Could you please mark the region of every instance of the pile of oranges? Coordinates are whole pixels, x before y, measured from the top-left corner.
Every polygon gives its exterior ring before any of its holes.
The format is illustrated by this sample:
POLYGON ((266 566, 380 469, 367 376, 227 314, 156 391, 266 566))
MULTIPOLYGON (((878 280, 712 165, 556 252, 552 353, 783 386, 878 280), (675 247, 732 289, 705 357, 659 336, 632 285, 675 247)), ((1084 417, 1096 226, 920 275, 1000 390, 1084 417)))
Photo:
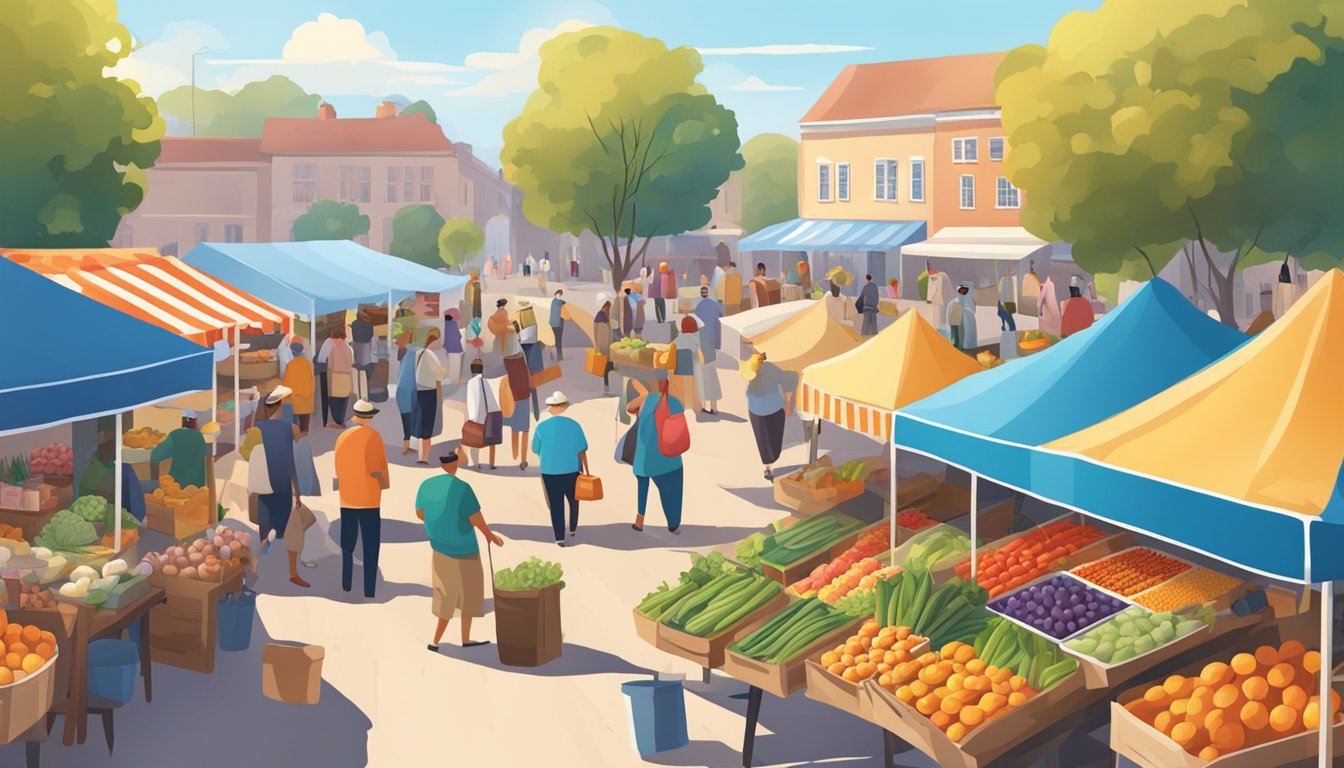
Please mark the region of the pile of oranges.
POLYGON ((959 741, 986 722, 1024 704, 1037 694, 1022 675, 1014 674, 1013 670, 990 665, 976 656, 974 646, 954 641, 936 652, 930 651, 896 667, 891 674, 891 685, 880 683, 901 701, 911 705, 954 741, 959 741))
POLYGON ((4 610, 0 608, 0 634, 3 638, 3 666, 0 666, 0 686, 9 685, 20 681, 39 670, 56 655, 56 638, 52 633, 31 625, 26 626, 9 622, 4 610))
POLYGON ((898 665, 913 659, 911 651, 925 642, 924 638, 912 634, 911 628, 890 626, 879 629, 875 621, 869 620, 860 628, 859 632, 834 649, 823 654, 819 663, 832 674, 852 683, 858 683, 877 676, 883 686, 890 684, 890 674, 898 665))

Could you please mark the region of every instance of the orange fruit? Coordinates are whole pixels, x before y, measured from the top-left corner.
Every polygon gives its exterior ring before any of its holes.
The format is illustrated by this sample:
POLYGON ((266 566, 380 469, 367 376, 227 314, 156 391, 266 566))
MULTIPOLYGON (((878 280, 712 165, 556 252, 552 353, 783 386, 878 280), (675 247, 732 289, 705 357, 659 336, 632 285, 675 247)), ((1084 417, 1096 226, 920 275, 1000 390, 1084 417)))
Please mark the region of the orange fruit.
POLYGON ((952 741, 956 742, 964 738, 969 728, 960 722, 956 722, 948 725, 946 731, 948 736, 952 741))
POLYGON ((1244 704, 1240 711, 1240 718, 1242 723, 1252 730, 1259 730, 1268 726, 1269 720, 1269 712, 1263 703, 1256 701, 1251 701, 1244 704))
POLYGON ((1305 691, 1301 686, 1294 684, 1284 688, 1282 694, 1282 703, 1300 712, 1304 709, 1308 701, 1308 697, 1305 691))
POLYGON ((1251 675, 1256 671, 1257 663, 1254 655, 1246 653, 1238 653, 1231 659, 1231 666, 1234 672, 1239 675, 1251 675))
POLYGON ((1233 674, 1229 665, 1221 662, 1212 662, 1204 667, 1200 676, 1201 680, 1207 685, 1216 690, 1223 685, 1232 681, 1233 674))
POLYGON ((1224 685, 1215 692, 1213 702, 1216 707, 1224 709, 1228 709, 1234 706, 1240 700, 1240 691, 1236 685, 1229 683, 1224 685))
POLYGON ((1275 707, 1270 714, 1270 725, 1274 731, 1281 733, 1285 733, 1293 729, 1298 720, 1297 716, 1297 712, 1290 707, 1281 704, 1275 707))
POLYGON ((1174 724, 1174 718, 1170 712, 1164 711, 1157 714, 1153 722, 1153 726, 1162 733, 1169 734, 1171 729, 1174 724))
POLYGON ((1269 685, 1275 688, 1284 688, 1293 682, 1295 671, 1293 667, 1290 663, 1281 662, 1274 665, 1269 671, 1266 676, 1269 685))
POLYGON ((36 672, 44 665, 45 661, 42 657, 34 653, 30 653, 23 658, 22 663, 23 670, 31 674, 36 672))
POLYGON ((1302 665, 1304 670, 1309 674, 1315 674, 1319 672, 1320 668, 1320 652, 1312 650, 1305 653, 1302 658, 1302 665))
POLYGON ((1218 749, 1210 745, 1203 748, 1198 755, 1199 758, 1206 761, 1212 761, 1218 758, 1221 754, 1218 749))
POLYGON ((1257 663, 1263 668, 1269 668, 1280 662, 1278 650, 1272 646, 1266 645, 1258 646, 1254 653, 1254 657, 1257 663))
POLYGON ((21 636, 24 643, 30 646, 34 646, 41 640, 41 631, 38 627, 31 625, 27 625, 21 631, 21 636))
POLYGON ((1241 723, 1229 722, 1223 724, 1219 729, 1211 734, 1212 745, 1221 751, 1228 752, 1235 751, 1242 748, 1245 742, 1245 732, 1241 723))
POLYGON ((21 670, 23 656, 17 653, 11 652, 6 654, 5 661, 5 666, 11 670, 21 670))
POLYGON ((1319 728, 1320 715, 1318 697, 1314 697, 1306 705, 1303 711, 1302 720, 1305 729, 1314 730, 1319 728))
POLYGON ((37 646, 34 652, 44 660, 50 660, 55 654, 55 647, 53 644, 45 642, 40 642, 37 646))
POLYGON ((0 686, 12 684, 14 681, 14 677, 12 671, 7 667, 0 667, 0 686))
POLYGON ((1172 729, 1170 734, 1171 738, 1179 744, 1183 746, 1194 739, 1198 731, 1195 725, 1191 723, 1182 721, 1176 724, 1172 729))
POLYGON ((968 727, 972 728, 982 723, 985 717, 985 712, 977 706, 966 706, 960 710, 959 715, 960 722, 968 727))
POLYGON ((1269 686, 1265 678, 1258 676, 1253 676, 1246 679, 1242 684, 1241 688, 1243 693, 1248 699, 1256 701, 1263 700, 1268 694, 1269 690, 1269 686))
POLYGON ((1305 647, 1299 640, 1291 639, 1284 642, 1279 649, 1279 656, 1281 661, 1290 661, 1299 657, 1305 653, 1305 647))

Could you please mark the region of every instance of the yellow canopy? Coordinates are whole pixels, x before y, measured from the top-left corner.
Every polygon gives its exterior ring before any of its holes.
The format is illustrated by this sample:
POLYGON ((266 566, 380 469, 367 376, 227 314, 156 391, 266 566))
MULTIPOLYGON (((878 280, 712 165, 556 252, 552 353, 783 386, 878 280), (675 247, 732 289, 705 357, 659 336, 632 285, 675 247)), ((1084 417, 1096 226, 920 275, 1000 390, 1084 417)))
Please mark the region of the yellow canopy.
POLYGON ((757 351, 764 352, 770 361, 785 371, 800 372, 806 367, 854 349, 862 342, 859 336, 850 326, 842 324, 831 316, 823 302, 814 302, 813 306, 764 331, 750 339, 750 343, 757 351))
POLYGON ((1079 454, 1117 467, 1258 504, 1310 515, 1320 515, 1334 491, 1344 457, 1344 398, 1339 395, 1344 376, 1344 274, 1332 269, 1280 319, 1235 351, 1175 386, 1108 420, 1048 444, 1047 448, 1079 454))
POLYGON ((899 408, 934 393, 959 380, 983 369, 976 361, 952 345, 915 311, 908 311, 893 324, 854 350, 806 368, 802 375, 799 410, 836 423, 845 428, 885 440, 890 439, 891 414, 899 408))

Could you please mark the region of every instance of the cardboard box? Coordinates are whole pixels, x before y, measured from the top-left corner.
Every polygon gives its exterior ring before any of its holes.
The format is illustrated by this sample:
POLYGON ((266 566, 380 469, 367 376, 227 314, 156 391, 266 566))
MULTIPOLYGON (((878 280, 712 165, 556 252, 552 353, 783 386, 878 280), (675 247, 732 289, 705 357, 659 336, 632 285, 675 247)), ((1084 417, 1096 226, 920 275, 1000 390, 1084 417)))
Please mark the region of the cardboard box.
POLYGON ((1076 709, 1078 705, 1073 696, 1083 690, 1082 674, 1075 673, 1048 690, 1031 699, 1021 706, 990 719, 967 735, 959 742, 954 742, 925 716, 870 680, 863 683, 869 696, 875 722, 930 757, 943 768, 982 768, 1076 709))
POLYGON ((656 647, 666 652, 691 661, 706 669, 715 669, 723 666, 727 647, 750 634, 763 625, 788 604, 789 599, 782 590, 766 604, 749 614, 735 625, 716 635, 701 637, 682 632, 655 621, 657 637, 656 647))
POLYGON ((794 658, 782 664, 769 664, 736 653, 730 649, 726 651, 722 670, 737 680, 759 688, 764 691, 783 698, 806 686, 806 661, 814 655, 818 655, 825 649, 836 644, 856 632, 863 620, 859 619, 822 636, 806 647, 794 658))
MULTIPOLYGON (((1061 651, 1078 661, 1087 689, 1091 690, 1116 688, 1161 663, 1178 656, 1193 648, 1230 633, 1244 631, 1260 623, 1263 617, 1260 613, 1249 616, 1219 615, 1214 626, 1189 633, 1146 654, 1115 664, 1105 664, 1090 656, 1072 650, 1061 644, 1061 651)), ((1088 631, 1103 623, 1088 627, 1088 631)))
POLYGON ((829 562, 854 545, 863 534, 875 528, 886 528, 888 524, 884 520, 874 525, 863 527, 829 544, 802 558, 784 566, 762 562, 762 572, 767 576, 778 581, 786 587, 806 576, 819 565, 829 562))
MULTIPOLYGON (((876 723, 871 699, 864 682, 854 683, 832 674, 820 665, 818 657, 806 660, 806 696, 829 705, 867 721, 876 723)), ((926 639, 909 651, 912 657, 918 657, 930 649, 930 642, 926 639)))
POLYGON ((645 615, 636 608, 632 610, 635 627, 636 635, 641 639, 653 646, 657 647, 658 625, 657 621, 645 615))
POLYGON ((319 704, 322 678, 321 673, 325 652, 322 646, 267 643, 263 652, 262 692, 267 697, 284 703, 295 704, 319 704))

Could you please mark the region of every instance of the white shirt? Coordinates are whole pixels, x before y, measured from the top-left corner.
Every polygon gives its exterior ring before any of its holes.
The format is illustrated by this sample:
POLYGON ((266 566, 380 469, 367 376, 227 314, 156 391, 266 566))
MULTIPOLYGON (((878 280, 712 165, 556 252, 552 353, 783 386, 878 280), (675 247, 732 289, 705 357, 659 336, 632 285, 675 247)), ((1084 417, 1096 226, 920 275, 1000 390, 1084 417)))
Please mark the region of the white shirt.
POLYGON ((492 387, 485 380, 483 374, 477 374, 471 378, 467 385, 467 420, 483 424, 488 413, 500 412, 500 408, 492 387))
POLYGON ((416 385, 418 390, 430 390, 435 389, 437 384, 445 378, 447 374, 446 366, 435 350, 421 350, 416 353, 417 358, 416 365, 416 385))

